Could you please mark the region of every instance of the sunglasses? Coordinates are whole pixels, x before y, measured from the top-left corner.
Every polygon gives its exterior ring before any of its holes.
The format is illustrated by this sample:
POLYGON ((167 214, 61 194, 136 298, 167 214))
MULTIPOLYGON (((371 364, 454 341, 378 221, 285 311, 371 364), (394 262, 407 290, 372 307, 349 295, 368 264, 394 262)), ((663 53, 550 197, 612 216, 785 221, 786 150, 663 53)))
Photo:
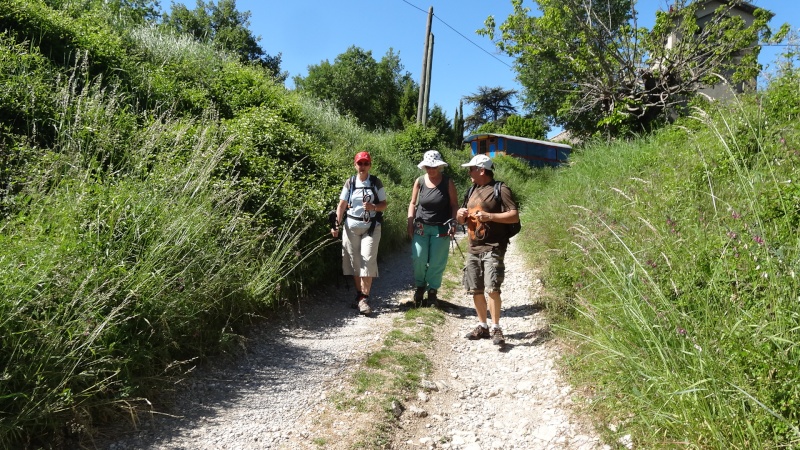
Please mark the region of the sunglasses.
POLYGON ((360 166, 370 166, 371 164, 370 162, 366 162, 360 161, 362 162, 357 162, 357 165, 360 166))

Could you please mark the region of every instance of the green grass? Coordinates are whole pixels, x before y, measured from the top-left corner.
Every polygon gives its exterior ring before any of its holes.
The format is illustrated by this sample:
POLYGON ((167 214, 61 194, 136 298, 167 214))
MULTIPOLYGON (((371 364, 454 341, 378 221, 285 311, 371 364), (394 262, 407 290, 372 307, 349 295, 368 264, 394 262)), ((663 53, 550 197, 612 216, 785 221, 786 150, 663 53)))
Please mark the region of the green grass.
MULTIPOLYGON (((0 35, 0 111, 0 247, 0 448, 41 447, 83 435, 96 423, 150 407, 147 398, 184 375, 186 368, 233 346, 253 319, 270 313, 338 271, 338 249, 327 236, 326 216, 351 168, 355 151, 370 150, 389 196, 381 252, 406 246, 406 210, 419 158, 427 148, 441 145, 429 131, 415 127, 400 133, 368 132, 327 106, 286 91, 257 66, 244 66, 210 47, 148 29, 119 30, 102 23, 102 13, 74 18, 41 2, 13 0, 0 9, 12 32, 0 35)), ((544 274, 547 305, 557 333, 573 346, 566 367, 610 441, 631 433, 638 448, 795 448, 800 446, 800 308, 798 284, 800 269, 800 189, 795 168, 800 165, 800 75, 791 68, 771 81, 769 90, 725 105, 694 105, 690 117, 649 136, 626 142, 593 142, 574 152, 569 167, 533 171, 513 158, 498 157, 497 178, 512 187, 520 203, 523 229, 517 240, 544 274)), ((390 401, 406 399, 431 368, 423 353, 444 318, 438 310, 410 310, 352 382, 371 397, 341 396, 337 406, 386 414, 363 446, 385 445, 391 430, 390 401)), ((468 159, 468 151, 440 148, 462 193, 468 180, 458 164, 468 159)), ((463 258, 452 252, 443 291, 458 292, 463 258)))
POLYGON ((338 392, 331 396, 331 401, 338 410, 346 410, 369 414, 380 419, 368 425, 368 429, 361 433, 362 438, 353 443, 353 448, 383 448, 389 441, 396 421, 391 406, 394 401, 405 403, 415 394, 424 378, 430 374, 432 364, 424 352, 433 345, 433 330, 444 323, 444 313, 433 308, 420 308, 406 311, 402 317, 395 320, 393 329, 386 336, 381 348, 367 355, 363 366, 352 375, 351 389, 338 392))
POLYGON ((572 381, 591 394, 587 400, 610 441, 631 433, 638 448, 792 448, 800 445, 800 365, 800 308, 797 277, 800 254, 796 232, 800 213, 795 169, 800 146, 796 116, 789 113, 800 97, 796 84, 792 96, 784 92, 785 110, 766 111, 769 92, 725 105, 703 105, 692 117, 651 135, 629 142, 593 143, 574 153, 570 166, 528 186, 539 201, 523 211, 523 240, 533 262, 545 266, 546 298, 558 334, 572 344, 575 352, 567 359, 572 381))

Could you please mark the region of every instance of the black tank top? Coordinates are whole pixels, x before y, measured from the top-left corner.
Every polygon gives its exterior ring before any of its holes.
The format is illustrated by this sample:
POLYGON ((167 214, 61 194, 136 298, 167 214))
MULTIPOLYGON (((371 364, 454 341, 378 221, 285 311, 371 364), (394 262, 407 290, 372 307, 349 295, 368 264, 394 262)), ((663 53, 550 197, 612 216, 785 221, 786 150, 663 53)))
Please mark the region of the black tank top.
POLYGON ((452 218, 452 210, 450 205, 449 190, 449 178, 442 175, 442 179, 436 187, 432 188, 427 188, 424 177, 419 177, 419 183, 420 189, 418 197, 419 202, 416 212, 416 218, 429 225, 440 225, 452 218))

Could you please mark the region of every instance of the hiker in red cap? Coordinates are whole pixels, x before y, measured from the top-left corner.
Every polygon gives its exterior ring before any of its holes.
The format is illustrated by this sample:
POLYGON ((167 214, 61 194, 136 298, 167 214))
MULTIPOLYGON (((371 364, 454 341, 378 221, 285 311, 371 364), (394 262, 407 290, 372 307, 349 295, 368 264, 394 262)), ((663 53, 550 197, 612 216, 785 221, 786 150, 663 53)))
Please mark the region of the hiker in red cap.
POLYGON ((342 266, 344 275, 352 275, 357 292, 355 301, 360 313, 366 315, 370 314, 369 296, 373 278, 378 276, 377 255, 381 232, 382 213, 387 207, 386 194, 379 177, 369 174, 372 162, 370 154, 365 151, 355 154, 354 165, 357 173, 346 180, 339 197, 339 203, 336 210, 336 225, 331 231, 334 238, 338 237, 342 228, 342 266))

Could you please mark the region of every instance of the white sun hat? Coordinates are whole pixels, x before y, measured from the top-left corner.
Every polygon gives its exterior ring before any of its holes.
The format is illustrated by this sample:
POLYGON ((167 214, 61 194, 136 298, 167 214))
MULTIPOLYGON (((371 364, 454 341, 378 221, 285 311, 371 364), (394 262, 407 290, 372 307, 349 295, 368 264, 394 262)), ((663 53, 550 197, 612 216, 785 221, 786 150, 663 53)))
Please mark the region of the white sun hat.
POLYGON ((443 159, 439 151, 433 150, 429 150, 424 153, 423 160, 418 165, 419 169, 423 169, 426 167, 431 167, 446 166, 448 165, 443 159))
POLYGON ((493 163, 491 159, 487 156, 483 154, 478 154, 471 159, 468 163, 460 165, 463 167, 471 167, 473 166, 488 170, 492 170, 493 163))

